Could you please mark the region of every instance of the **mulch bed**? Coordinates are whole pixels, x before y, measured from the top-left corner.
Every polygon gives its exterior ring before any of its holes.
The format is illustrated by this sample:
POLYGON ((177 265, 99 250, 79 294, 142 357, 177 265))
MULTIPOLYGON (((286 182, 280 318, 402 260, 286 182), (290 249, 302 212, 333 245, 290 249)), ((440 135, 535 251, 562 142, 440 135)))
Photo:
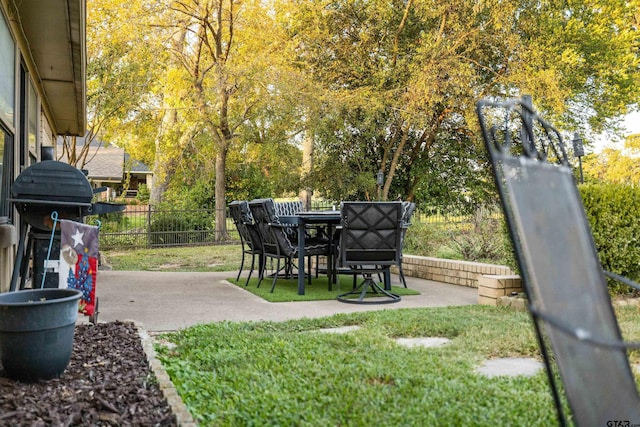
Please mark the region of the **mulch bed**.
POLYGON ((67 426, 82 425, 105 426, 123 425, 136 426, 176 426, 177 422, 150 369, 135 324, 126 322, 76 325, 73 351, 69 365, 61 377, 46 381, 30 384, 14 381, 5 377, 0 364, 0 426, 67 426))

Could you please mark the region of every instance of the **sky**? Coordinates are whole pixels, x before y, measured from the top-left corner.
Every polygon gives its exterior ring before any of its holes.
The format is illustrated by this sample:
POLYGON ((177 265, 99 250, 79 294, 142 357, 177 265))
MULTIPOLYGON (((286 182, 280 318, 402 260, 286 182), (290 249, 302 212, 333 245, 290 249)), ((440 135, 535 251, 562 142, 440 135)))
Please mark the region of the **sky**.
MULTIPOLYGON (((640 111, 634 112, 627 115, 623 123, 626 129, 625 136, 640 133, 640 111)), ((599 153, 603 148, 608 147, 612 147, 618 149, 622 149, 624 144, 623 143, 623 139, 615 142, 611 142, 609 137, 605 135, 600 135, 595 137, 595 143, 592 150, 588 150, 589 152, 591 151, 599 153)))
POLYGON ((635 134, 640 132, 640 112, 636 112, 629 114, 626 118, 624 123, 627 128, 627 135, 635 134))

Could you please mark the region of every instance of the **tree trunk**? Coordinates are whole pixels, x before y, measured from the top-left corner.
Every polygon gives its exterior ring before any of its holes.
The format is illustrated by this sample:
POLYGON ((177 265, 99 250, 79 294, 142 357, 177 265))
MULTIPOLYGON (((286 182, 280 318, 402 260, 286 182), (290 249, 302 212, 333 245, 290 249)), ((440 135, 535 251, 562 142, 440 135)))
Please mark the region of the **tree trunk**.
POLYGON ((394 177, 399 161, 399 156, 403 153, 408 137, 408 126, 404 127, 401 127, 402 131, 401 139, 396 149, 393 154, 389 169, 385 178, 384 186, 382 189, 382 200, 388 200, 390 187, 394 177))
POLYGON ((219 149, 216 155, 215 170, 215 237, 217 241, 222 241, 227 238, 226 215, 226 169, 227 147, 219 149))
MULTIPOLYGON (((305 183, 312 170, 313 164, 313 154, 314 148, 313 139, 310 132, 308 130, 303 141, 303 152, 301 174, 301 179, 302 183, 305 183)), ((311 210, 311 204, 313 189, 303 184, 302 188, 300 189, 299 196, 305 210, 311 210)))
POLYGON ((216 240, 225 240, 228 236, 226 224, 226 161, 229 148, 233 135, 229 127, 228 120, 229 116, 228 109, 229 98, 231 92, 225 83, 224 77, 219 75, 219 80, 218 89, 220 105, 219 116, 219 124, 217 128, 219 131, 219 137, 215 139, 217 144, 215 171, 215 228, 216 240))
MULTIPOLYGON (((165 92, 163 98, 163 115, 155 139, 155 152, 153 170, 153 184, 150 190, 150 205, 156 205, 162 201, 164 193, 167 191, 172 172, 167 164, 168 160, 165 155, 164 150, 164 142, 168 134, 176 127, 178 120, 177 111, 168 103, 167 99, 170 99, 169 88, 165 85, 165 92)), ((165 72, 165 79, 169 80, 174 67, 180 67, 180 63, 178 58, 183 50, 183 46, 187 29, 183 28, 175 33, 171 41, 172 47, 178 54, 171 56, 170 63, 165 72)))
POLYGON ((171 129, 177 124, 177 114, 175 110, 168 109, 164 104, 165 110, 161 124, 155 139, 155 152, 153 170, 153 184, 150 193, 150 205, 158 205, 162 200, 164 194, 168 188, 171 173, 168 169, 163 147, 163 142, 169 129, 171 129))

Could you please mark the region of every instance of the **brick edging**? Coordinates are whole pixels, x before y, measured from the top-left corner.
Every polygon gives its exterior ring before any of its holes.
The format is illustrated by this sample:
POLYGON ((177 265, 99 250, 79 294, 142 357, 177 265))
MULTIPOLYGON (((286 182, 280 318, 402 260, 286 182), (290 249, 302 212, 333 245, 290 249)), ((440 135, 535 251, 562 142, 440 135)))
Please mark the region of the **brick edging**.
POLYGON ((157 379, 159 387, 168 403, 172 409, 173 414, 175 415, 178 426, 189 427, 195 427, 197 425, 178 393, 161 363, 157 358, 154 347, 154 340, 139 322, 133 321, 136 327, 151 370, 157 379))

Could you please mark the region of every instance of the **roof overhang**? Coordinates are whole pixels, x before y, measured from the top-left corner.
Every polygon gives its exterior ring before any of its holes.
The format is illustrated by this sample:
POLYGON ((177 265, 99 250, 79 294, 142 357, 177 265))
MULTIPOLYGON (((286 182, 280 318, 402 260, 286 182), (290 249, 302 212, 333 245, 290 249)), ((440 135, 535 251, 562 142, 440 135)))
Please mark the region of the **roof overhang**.
POLYGON ((32 58, 35 65, 46 102, 54 122, 55 132, 60 135, 84 135, 86 130, 86 13, 85 0, 30 0, 28 1, 16 1, 15 5, 32 58))

